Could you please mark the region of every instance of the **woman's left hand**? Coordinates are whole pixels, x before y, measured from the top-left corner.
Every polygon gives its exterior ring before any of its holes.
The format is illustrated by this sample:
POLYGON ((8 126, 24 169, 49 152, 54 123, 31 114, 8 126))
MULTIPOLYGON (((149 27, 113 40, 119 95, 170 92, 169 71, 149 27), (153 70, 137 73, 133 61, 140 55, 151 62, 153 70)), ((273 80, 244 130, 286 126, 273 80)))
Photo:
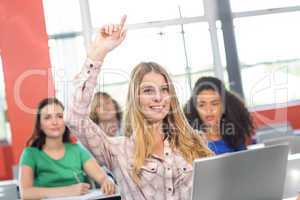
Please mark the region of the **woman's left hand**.
POLYGON ((101 28, 100 29, 97 35, 95 40, 94 40, 89 48, 88 54, 88 58, 94 61, 103 61, 103 60, 107 53, 114 49, 122 43, 126 36, 125 21, 126 23, 126 15, 124 15, 121 19, 120 23, 118 24, 109 24, 105 25, 101 28))
POLYGON ((116 186, 115 184, 110 178, 106 177, 102 183, 101 186, 101 191, 105 194, 110 195, 115 193, 116 191, 116 186))

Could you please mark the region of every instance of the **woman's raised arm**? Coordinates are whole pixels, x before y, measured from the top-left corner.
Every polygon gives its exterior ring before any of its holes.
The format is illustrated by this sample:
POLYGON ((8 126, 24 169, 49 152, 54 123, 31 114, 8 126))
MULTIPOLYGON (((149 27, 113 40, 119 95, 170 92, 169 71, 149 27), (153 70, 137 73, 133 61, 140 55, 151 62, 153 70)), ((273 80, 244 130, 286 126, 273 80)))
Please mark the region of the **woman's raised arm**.
POLYGON ((126 20, 126 16, 123 16, 120 23, 116 25, 106 25, 101 28, 93 43, 91 45, 88 52, 87 57, 82 70, 75 78, 74 82, 75 90, 71 102, 66 111, 66 123, 73 133, 77 135, 81 142, 92 152, 95 157, 101 164, 105 164, 109 168, 111 168, 111 161, 112 155, 110 139, 106 135, 96 124, 89 119, 89 107, 97 81, 97 78, 103 61, 106 55, 112 50, 121 44, 125 38, 126 32, 124 25, 126 20))

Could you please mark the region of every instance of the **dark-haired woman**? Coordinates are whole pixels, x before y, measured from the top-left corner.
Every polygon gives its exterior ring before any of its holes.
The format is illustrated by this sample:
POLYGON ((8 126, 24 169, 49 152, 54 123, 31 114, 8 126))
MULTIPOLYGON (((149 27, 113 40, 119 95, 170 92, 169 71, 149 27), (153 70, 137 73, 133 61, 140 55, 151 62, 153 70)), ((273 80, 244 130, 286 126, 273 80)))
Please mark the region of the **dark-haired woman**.
POLYGON ((193 90, 193 94, 184 107, 185 114, 191 126, 195 129, 203 131, 208 141, 209 148, 217 154, 221 154, 225 153, 238 151, 246 149, 245 141, 251 137, 254 129, 251 116, 244 104, 244 102, 236 95, 228 91, 220 80, 214 77, 201 77, 196 83, 193 90))
POLYGON ((71 139, 71 135, 69 129, 65 126, 63 114, 64 107, 61 102, 54 98, 48 98, 41 101, 37 110, 36 119, 33 134, 27 143, 27 148, 24 149, 20 162, 20 186, 22 199, 40 199, 50 197, 55 197, 81 195, 87 193, 90 185, 86 183, 87 179, 85 173, 101 185, 102 191, 107 194, 115 193, 115 185, 107 176, 97 163, 91 156, 88 151, 71 139))

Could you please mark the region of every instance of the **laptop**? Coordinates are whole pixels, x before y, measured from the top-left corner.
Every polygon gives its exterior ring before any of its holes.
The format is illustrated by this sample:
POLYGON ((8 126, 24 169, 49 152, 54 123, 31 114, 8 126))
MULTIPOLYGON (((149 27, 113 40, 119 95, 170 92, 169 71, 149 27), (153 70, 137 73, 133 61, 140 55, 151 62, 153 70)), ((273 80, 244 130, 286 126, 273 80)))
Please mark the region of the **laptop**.
POLYGON ((281 200, 283 196, 284 182, 286 174, 286 170, 288 154, 288 145, 279 145, 248 150, 201 159, 195 160, 193 164, 193 177, 192 200, 281 200))

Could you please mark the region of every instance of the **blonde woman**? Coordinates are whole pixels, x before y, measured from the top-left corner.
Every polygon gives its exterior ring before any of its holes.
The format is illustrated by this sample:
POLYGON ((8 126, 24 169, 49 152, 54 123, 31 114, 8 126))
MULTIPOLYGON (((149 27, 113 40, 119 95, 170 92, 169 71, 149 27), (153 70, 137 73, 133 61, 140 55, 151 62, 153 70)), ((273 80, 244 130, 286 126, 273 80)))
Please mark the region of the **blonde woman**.
POLYGON ((108 136, 113 137, 119 135, 120 135, 121 122, 122 118, 122 112, 120 107, 116 100, 111 97, 108 93, 98 91, 100 92, 96 92, 94 96, 91 104, 91 108, 90 117, 94 123, 98 124, 101 128, 108 136))
POLYGON ((171 79, 165 70, 159 65, 152 62, 139 64, 133 69, 130 80, 125 113, 125 136, 116 138, 107 137, 103 130, 88 118, 88 108, 102 63, 107 53, 118 46, 125 38, 126 32, 124 28, 126 17, 123 17, 119 25, 107 25, 102 28, 88 53, 88 57, 81 72, 74 80, 77 86, 72 103, 68 111, 68 121, 71 129, 90 150, 98 161, 108 167, 113 173, 118 183, 120 192, 123 200, 185 200, 190 199, 192 183, 192 161, 197 158, 213 155, 200 136, 189 126, 179 105, 171 79))

